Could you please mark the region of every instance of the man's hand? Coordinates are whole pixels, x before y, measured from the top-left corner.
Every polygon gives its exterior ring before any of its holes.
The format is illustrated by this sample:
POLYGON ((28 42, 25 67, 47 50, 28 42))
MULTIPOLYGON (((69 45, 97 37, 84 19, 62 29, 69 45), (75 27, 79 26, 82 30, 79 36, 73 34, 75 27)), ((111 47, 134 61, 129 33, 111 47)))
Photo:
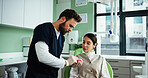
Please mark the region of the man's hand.
POLYGON ((78 58, 74 56, 70 56, 66 62, 66 65, 64 66, 70 66, 78 62, 77 61, 78 58))

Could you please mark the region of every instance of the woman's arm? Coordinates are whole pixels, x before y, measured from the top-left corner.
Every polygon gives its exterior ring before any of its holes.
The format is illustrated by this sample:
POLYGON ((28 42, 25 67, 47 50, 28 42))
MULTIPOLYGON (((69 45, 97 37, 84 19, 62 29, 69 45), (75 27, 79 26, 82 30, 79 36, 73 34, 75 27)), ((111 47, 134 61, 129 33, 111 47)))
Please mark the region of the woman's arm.
POLYGON ((101 78, 110 78, 110 76, 107 65, 105 58, 103 58, 103 61, 101 74, 101 78))
POLYGON ((78 67, 71 67, 70 74, 70 78, 78 78, 78 67))

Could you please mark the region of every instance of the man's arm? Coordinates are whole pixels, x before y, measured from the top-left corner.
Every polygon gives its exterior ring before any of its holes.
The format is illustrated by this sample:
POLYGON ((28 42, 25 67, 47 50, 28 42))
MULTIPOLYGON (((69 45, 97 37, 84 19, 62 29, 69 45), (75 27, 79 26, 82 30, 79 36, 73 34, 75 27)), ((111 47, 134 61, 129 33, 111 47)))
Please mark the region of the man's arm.
POLYGON ((73 65, 72 64, 77 62, 77 60, 76 62, 77 58, 73 56, 71 56, 67 59, 69 60, 65 60, 62 58, 58 58, 51 54, 49 51, 48 45, 44 42, 42 41, 40 41, 36 43, 35 46, 36 53, 39 61, 47 65, 57 68, 62 68, 65 66, 73 65))
POLYGON ((108 69, 105 58, 102 58, 102 62, 103 60, 102 65, 101 78, 110 78, 109 72, 108 69))
POLYGON ((39 61, 47 65, 57 68, 63 68, 65 64, 65 60, 64 59, 60 59, 54 56, 50 53, 49 54, 49 49, 47 44, 45 42, 41 41, 40 41, 36 43, 35 46, 36 53, 39 61))

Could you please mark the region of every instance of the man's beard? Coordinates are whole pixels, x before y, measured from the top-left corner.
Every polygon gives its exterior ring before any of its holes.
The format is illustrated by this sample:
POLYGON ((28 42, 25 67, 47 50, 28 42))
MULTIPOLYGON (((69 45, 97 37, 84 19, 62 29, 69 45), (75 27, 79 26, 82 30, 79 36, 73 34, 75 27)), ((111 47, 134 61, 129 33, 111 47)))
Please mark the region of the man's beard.
POLYGON ((60 32, 64 35, 68 32, 67 31, 64 27, 66 22, 65 22, 61 24, 60 23, 59 28, 60 32))

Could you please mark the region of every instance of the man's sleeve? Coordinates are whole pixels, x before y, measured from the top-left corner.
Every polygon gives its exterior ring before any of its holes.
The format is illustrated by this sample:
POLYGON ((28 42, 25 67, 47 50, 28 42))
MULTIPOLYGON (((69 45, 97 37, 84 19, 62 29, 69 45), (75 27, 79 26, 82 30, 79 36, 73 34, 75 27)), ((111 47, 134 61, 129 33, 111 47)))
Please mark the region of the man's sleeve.
POLYGON ((52 67, 59 68, 63 68, 65 65, 65 60, 61 58, 60 59, 54 56, 50 53, 49 54, 49 49, 47 44, 45 43, 46 42, 40 41, 36 43, 35 46, 36 53, 39 61, 43 63, 52 67))

